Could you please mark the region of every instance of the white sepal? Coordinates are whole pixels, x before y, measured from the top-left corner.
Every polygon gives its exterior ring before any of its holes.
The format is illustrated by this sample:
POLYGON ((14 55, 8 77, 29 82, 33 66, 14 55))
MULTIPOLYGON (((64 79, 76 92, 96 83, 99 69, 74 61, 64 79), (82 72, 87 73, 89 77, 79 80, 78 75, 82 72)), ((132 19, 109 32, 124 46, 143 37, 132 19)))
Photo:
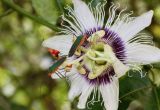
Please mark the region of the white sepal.
POLYGON ((45 47, 57 50, 59 50, 61 54, 66 55, 68 55, 68 53, 73 43, 73 35, 58 35, 60 36, 55 36, 47 39, 43 41, 42 45, 45 47))
POLYGON ((85 109, 86 107, 87 100, 89 97, 94 88, 94 86, 89 84, 87 81, 85 84, 81 85, 82 87, 82 92, 79 98, 79 101, 77 107, 80 109, 85 109))
POLYGON ((88 6, 81 0, 73 0, 74 7, 75 15, 77 19, 77 20, 81 26, 82 27, 86 28, 84 29, 86 30, 90 31, 89 30, 94 28, 98 25, 97 24, 93 15, 93 12, 92 14, 88 6))
POLYGON ((141 65, 153 63, 160 62, 160 49, 156 47, 149 45, 142 44, 138 43, 132 43, 127 46, 126 47, 126 63, 130 64, 134 64, 141 65))
POLYGON ((101 92, 104 103, 104 105, 106 109, 107 110, 118 110, 119 100, 119 87, 118 78, 117 77, 113 77, 111 82, 107 84, 104 84, 103 86, 103 84, 99 86, 100 92, 101 92))
POLYGON ((83 77, 82 77, 77 73, 73 74, 73 75, 69 77, 69 79, 71 82, 70 88, 68 96, 68 99, 71 101, 73 101, 75 97, 79 96, 82 91, 82 86, 80 85, 84 84, 84 80, 83 77))
MULTIPOLYGON (((135 36, 137 35, 135 34, 137 34, 145 28, 149 26, 151 23, 153 15, 153 11, 151 11, 153 10, 149 11, 143 14, 138 17, 134 17, 136 18, 127 23, 123 21, 122 22, 122 23, 119 29, 117 30, 115 30, 119 36, 120 37, 124 40, 123 41, 127 42, 135 36)), ((118 22, 121 23, 121 22, 122 21, 118 22)))
POLYGON ((118 77, 119 78, 124 75, 125 75, 125 74, 129 69, 129 67, 121 62, 118 58, 115 58, 115 60, 112 66, 113 66, 115 72, 118 77))

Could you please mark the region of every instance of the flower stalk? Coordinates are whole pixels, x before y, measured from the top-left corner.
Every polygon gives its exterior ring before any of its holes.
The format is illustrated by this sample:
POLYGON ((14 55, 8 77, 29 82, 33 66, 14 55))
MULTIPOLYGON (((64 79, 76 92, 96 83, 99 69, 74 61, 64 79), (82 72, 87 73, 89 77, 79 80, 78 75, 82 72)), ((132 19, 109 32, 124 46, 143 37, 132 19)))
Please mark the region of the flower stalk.
POLYGON ((12 9, 25 16, 37 22, 38 23, 46 26, 54 31, 59 32, 57 31, 61 31, 57 28, 56 27, 56 26, 52 24, 40 17, 35 16, 26 11, 25 10, 14 3, 8 0, 2 0, 4 4, 5 4, 11 8, 12 9))

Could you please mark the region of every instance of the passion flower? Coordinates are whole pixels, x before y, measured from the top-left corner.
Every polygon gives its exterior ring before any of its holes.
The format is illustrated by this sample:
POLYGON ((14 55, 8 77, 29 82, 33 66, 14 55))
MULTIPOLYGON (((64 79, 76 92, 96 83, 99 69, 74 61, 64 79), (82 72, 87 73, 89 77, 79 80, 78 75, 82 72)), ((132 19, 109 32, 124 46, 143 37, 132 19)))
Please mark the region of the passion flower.
MULTIPOLYGON (((160 61, 160 50, 152 45, 152 37, 146 34, 139 32, 151 24, 151 20, 153 15, 153 11, 147 12, 138 17, 131 17, 131 13, 125 13, 123 9, 120 13, 116 14, 116 10, 120 7, 113 4, 109 9, 109 15, 110 16, 106 17, 104 9, 105 3, 99 3, 96 7, 92 7, 91 4, 87 5, 81 0, 73 0, 74 8, 68 7, 68 13, 66 16, 62 16, 63 20, 66 22, 61 29, 61 31, 64 35, 55 36, 44 41, 43 46, 48 48, 52 54, 56 53, 57 60, 54 64, 51 69, 52 75, 51 73, 52 78, 57 78, 62 75, 70 81, 71 85, 68 98, 72 101, 75 97, 79 96, 78 108, 82 109, 86 108, 86 103, 88 98, 92 92, 101 94, 103 99, 104 105, 107 110, 117 110, 119 101, 119 86, 118 79, 126 73, 130 69, 143 65, 158 62, 160 61), (58 51, 51 51, 51 49, 56 50, 58 51)), ((96 100, 93 94, 92 100, 96 100)))

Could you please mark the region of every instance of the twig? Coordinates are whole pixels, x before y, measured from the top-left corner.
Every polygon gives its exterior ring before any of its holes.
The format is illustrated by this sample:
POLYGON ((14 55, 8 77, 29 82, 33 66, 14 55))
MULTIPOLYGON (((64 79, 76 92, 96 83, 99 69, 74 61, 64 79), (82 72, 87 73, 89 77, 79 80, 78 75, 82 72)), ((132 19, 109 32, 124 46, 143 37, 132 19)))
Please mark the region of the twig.
POLYGON ((14 3, 9 1, 10 0, 2 0, 3 2, 4 3, 10 7, 12 9, 25 16, 35 21, 48 27, 55 31, 59 31, 58 27, 57 29, 56 26, 50 23, 42 18, 35 16, 26 11, 25 10, 14 3))

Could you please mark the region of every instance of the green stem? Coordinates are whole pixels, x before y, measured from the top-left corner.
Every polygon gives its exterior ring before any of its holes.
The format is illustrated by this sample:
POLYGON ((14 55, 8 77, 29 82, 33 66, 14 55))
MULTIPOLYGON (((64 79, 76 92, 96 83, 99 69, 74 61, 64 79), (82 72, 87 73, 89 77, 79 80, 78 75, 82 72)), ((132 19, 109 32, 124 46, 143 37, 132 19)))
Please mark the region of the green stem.
POLYGON ((158 110, 160 110, 160 101, 159 100, 157 91, 155 85, 153 88, 153 92, 154 92, 157 104, 158 110))
POLYGON ((48 27, 55 31, 60 31, 57 27, 56 29, 56 25, 55 27, 54 25, 39 17, 35 16, 34 16, 26 11, 24 10, 22 10, 24 9, 15 4, 7 0, 2 0, 4 3, 14 10, 23 15, 35 21, 48 27))
POLYGON ((1 14, 0 13, 0 18, 4 18, 3 17, 8 15, 9 14, 13 12, 13 10, 9 10, 11 9, 8 10, 5 12, 1 14))
POLYGON ((56 1, 61 12, 62 14, 64 12, 63 8, 61 4, 61 1, 60 0, 56 0, 56 1))

